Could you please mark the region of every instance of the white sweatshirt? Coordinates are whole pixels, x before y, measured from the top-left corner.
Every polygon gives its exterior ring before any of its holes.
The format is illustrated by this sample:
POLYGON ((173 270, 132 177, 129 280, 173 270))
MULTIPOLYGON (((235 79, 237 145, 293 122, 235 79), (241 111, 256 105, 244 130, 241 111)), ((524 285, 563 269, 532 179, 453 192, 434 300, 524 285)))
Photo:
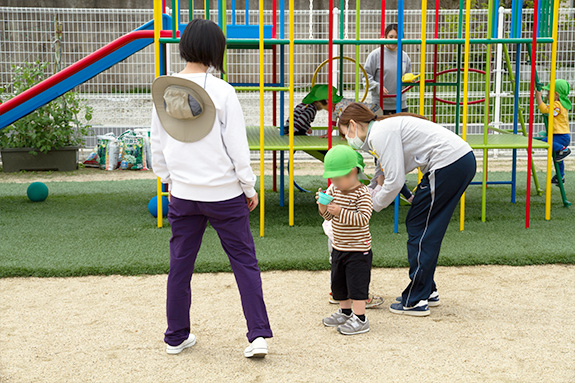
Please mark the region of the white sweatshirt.
POLYGON ((440 125, 427 120, 409 116, 400 116, 370 123, 368 134, 362 149, 371 153, 377 157, 385 175, 385 180, 382 187, 373 198, 374 211, 379 211, 388 206, 395 198, 405 183, 405 175, 419 167, 423 174, 446 167, 459 159, 472 150, 470 146, 456 134, 440 125))
POLYGON ((254 186, 257 179, 250 166, 250 156, 243 113, 234 88, 228 83, 209 74, 177 74, 176 76, 191 80, 203 87, 205 82, 205 89, 210 96, 216 108, 216 117, 213 128, 207 136, 200 140, 192 143, 180 142, 171 137, 163 128, 155 109, 153 111, 151 129, 151 142, 153 171, 165 183, 169 184, 169 188, 173 196, 182 199, 208 202, 229 200, 244 193, 248 197, 253 197, 256 193, 254 186))

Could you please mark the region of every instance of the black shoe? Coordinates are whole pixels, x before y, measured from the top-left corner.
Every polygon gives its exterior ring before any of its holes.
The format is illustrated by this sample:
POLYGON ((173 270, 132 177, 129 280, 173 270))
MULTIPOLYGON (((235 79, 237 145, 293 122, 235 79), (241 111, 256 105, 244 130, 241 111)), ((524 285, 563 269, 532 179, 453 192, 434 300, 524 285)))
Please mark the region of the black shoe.
POLYGON ((571 154, 571 150, 568 148, 563 149, 563 150, 556 152, 555 158, 555 162, 560 162, 564 160, 564 158, 571 154))
MULTIPOLYGON (((554 175, 551 180, 551 183, 557 185, 558 185, 558 179, 557 175, 554 175)), ((565 181, 565 177, 562 178, 562 182, 564 185, 565 181)))

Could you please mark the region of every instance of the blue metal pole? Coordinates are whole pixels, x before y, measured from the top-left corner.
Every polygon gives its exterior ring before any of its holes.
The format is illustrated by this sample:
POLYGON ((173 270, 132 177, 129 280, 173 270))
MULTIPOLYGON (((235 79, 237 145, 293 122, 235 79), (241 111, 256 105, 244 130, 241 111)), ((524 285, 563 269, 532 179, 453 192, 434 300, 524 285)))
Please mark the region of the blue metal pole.
MULTIPOLYGON (((403 56, 402 47, 404 16, 404 0, 398 0, 398 31, 397 54, 397 58, 396 101, 396 112, 400 113, 402 109, 402 72, 403 68, 402 61, 403 56)), ((399 233, 399 211, 400 199, 399 194, 395 197, 394 210, 394 233, 399 233)), ((384 52, 380 53, 384 55, 384 52)), ((383 84, 379 85, 383 87, 383 84)))
POLYGON ((245 3, 245 24, 248 25, 249 25, 249 0, 246 0, 245 3))
MULTIPOLYGON (((513 124, 513 133, 517 135, 518 129, 518 123, 520 79, 521 48, 520 43, 516 45, 515 68, 515 78, 514 101, 513 124)), ((514 0, 512 4, 512 20, 515 24, 512 24, 511 37, 521 37, 522 0, 514 0)), ((516 200, 517 154, 517 149, 513 149, 512 164, 512 175, 511 202, 515 204, 516 200)))

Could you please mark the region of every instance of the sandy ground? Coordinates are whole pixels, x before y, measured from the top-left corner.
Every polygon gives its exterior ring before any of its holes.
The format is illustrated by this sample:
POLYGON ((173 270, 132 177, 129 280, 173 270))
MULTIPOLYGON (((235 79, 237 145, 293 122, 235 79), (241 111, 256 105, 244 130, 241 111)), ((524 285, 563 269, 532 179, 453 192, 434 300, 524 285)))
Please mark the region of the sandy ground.
MULTIPOLYGON (((70 172, 36 172, 6 173, 0 172, 0 182, 27 183, 38 181, 41 182, 71 182, 94 181, 115 181, 139 179, 155 179, 155 174, 151 171, 123 171, 119 170, 109 171, 102 170, 95 168, 85 168, 70 172)), ((310 175, 321 176, 323 172, 323 164, 318 161, 315 160, 311 161, 296 161, 294 165, 296 176, 300 175, 310 175)), ((511 158, 506 158, 492 159, 489 160, 489 171, 511 171, 511 158)), ((539 157, 535 159, 535 166, 540 172, 546 169, 546 162, 544 158, 539 157)), ((565 160, 566 171, 575 169, 575 158, 569 158, 565 160)), ((518 171, 526 171, 526 159, 519 158, 517 165, 518 171)), ((374 166, 373 161, 368 160, 366 163, 366 173, 372 175, 374 172, 374 166)), ((272 165, 271 161, 265 161, 265 175, 272 175, 272 165)), ((252 161, 252 167, 255 174, 259 176, 260 170, 258 161, 252 161)), ((482 167, 481 156, 478 159, 478 172, 482 172, 482 167)))
POLYGON ((267 272, 263 274, 264 292, 275 337, 269 341, 270 353, 264 360, 246 360, 241 352, 247 343, 239 298, 232 273, 194 275, 192 313, 193 331, 198 337, 197 345, 176 356, 166 355, 163 340, 165 326, 164 305, 166 276, 55 278, 0 279, 0 382, 247 382, 318 382, 343 381, 388 382, 575 382, 575 321, 572 296, 575 288, 575 266, 549 265, 524 267, 491 266, 439 268, 436 275, 443 303, 426 318, 397 316, 387 311, 387 306, 402 289, 407 281, 407 269, 373 269, 372 290, 387 299, 383 308, 368 311, 372 332, 354 337, 339 336, 334 329, 322 327, 321 319, 336 309, 327 302, 328 272, 267 272))

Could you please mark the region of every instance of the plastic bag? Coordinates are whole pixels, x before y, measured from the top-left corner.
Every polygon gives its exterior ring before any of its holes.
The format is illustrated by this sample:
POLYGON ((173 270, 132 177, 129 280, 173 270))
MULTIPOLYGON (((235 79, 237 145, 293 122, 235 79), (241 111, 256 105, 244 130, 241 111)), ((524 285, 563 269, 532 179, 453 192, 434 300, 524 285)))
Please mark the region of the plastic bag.
POLYGON ((144 137, 135 133, 134 131, 128 130, 120 135, 118 139, 120 146, 120 169, 125 170, 147 170, 144 137))
POLYGON ((117 168, 118 162, 118 143, 113 133, 109 133, 105 135, 97 136, 97 155, 99 159, 99 165, 101 169, 106 170, 113 170, 117 168))
POLYGON ((98 147, 97 145, 89 155, 85 161, 83 161, 83 165, 86 167, 90 167, 99 168, 100 166, 98 152, 98 147))

